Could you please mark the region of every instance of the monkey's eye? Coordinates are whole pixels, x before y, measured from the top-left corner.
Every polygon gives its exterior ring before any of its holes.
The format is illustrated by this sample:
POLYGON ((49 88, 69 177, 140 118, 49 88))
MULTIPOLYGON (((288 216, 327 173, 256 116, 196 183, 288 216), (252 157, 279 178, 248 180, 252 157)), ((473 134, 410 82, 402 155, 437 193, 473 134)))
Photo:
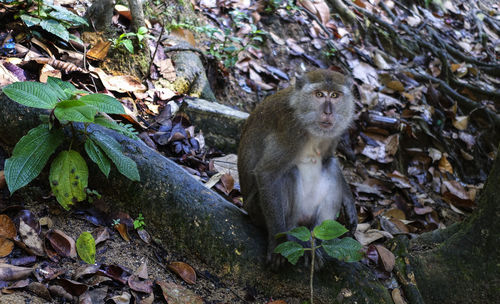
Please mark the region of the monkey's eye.
POLYGON ((316 91, 318 92, 315 92, 315 96, 319 98, 320 98, 324 97, 324 93, 320 91, 316 91))
POLYGON ((336 98, 340 95, 339 94, 335 92, 331 92, 333 93, 330 93, 330 97, 332 98, 336 98))

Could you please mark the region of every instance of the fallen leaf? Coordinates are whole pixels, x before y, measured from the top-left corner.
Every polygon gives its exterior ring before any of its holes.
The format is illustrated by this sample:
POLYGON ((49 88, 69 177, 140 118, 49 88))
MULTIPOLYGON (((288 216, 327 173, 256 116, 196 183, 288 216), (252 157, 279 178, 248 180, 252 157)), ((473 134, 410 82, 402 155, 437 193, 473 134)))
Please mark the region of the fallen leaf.
POLYGON ((132 290, 140 292, 149 294, 153 292, 153 282, 150 280, 141 280, 138 276, 134 275, 131 275, 128 279, 128 285, 132 290))
POLYGON ((394 303, 395 304, 405 304, 407 303, 403 298, 399 289, 400 288, 394 288, 391 293, 394 303))
POLYGON ((393 253, 383 246, 381 245, 375 245, 375 247, 379 255, 379 257, 382 262, 385 271, 389 272, 390 273, 394 267, 395 265, 395 257, 393 253))
POLYGON ((123 223, 118 223, 120 224, 115 224, 114 227, 119 233, 120 235, 125 241, 130 242, 130 235, 129 237, 127 226, 123 223))
POLYGON ((462 131, 466 129, 467 129, 469 116, 456 116, 452 123, 455 128, 462 131))
POLYGON ((14 222, 8 216, 4 214, 0 214, 0 257, 4 257, 10 254, 14 247, 14 243, 11 239, 15 238, 17 234, 16 228, 14 222))
POLYGON ((0 280, 8 281, 12 281, 24 279, 28 277, 32 272, 34 268, 15 266, 3 263, 0 263, 0 280))
POLYGON ((47 232, 46 237, 53 249, 61 256, 73 258, 77 258, 76 246, 75 241, 69 236, 59 230, 55 229, 47 232))
POLYGON ((163 296, 167 303, 172 304, 203 304, 204 302, 202 298, 197 295, 192 291, 184 287, 171 282, 156 281, 156 284, 159 285, 162 290, 163 296))
POLYGON ((27 224, 21 218, 19 226, 19 234, 23 242, 35 255, 40 256, 44 256, 45 254, 44 250, 43 241, 33 227, 32 227, 27 224))
POLYGON ((453 168, 451 164, 448 160, 445 154, 444 153, 441 159, 440 158, 439 164, 438 166, 440 171, 444 173, 445 172, 449 172, 447 173, 453 174, 453 168))
POLYGON ((168 265, 168 268, 178 275, 186 282, 189 284, 195 284, 196 282, 196 273, 194 269, 189 265, 185 263, 181 262, 173 262, 168 265))

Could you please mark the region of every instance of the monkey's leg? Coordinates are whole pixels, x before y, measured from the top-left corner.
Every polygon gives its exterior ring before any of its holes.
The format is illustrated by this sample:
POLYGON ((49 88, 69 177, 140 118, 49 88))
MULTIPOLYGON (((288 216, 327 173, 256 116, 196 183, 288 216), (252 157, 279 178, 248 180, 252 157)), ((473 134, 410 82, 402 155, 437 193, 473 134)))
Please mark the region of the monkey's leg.
POLYGON ((279 254, 274 253, 275 247, 286 240, 286 238, 276 239, 276 234, 290 230, 286 221, 286 210, 288 210, 289 203, 287 178, 283 176, 278 176, 261 171, 261 172, 257 177, 257 181, 259 192, 259 202, 265 222, 268 235, 267 262, 270 263, 272 269, 276 270, 286 264, 286 259, 279 254))

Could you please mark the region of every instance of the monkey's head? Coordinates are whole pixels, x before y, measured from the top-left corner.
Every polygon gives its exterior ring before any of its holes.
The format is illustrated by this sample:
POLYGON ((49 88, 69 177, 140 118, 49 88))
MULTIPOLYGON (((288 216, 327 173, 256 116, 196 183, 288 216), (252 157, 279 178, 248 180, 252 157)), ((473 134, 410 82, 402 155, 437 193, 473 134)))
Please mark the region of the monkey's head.
POLYGON ((299 121, 311 135, 320 137, 331 138, 336 138, 347 129, 352 120, 353 115, 354 105, 352 94, 352 79, 340 73, 329 70, 315 70, 304 75, 296 81, 295 88, 295 92, 292 96, 290 103, 296 114, 299 121))

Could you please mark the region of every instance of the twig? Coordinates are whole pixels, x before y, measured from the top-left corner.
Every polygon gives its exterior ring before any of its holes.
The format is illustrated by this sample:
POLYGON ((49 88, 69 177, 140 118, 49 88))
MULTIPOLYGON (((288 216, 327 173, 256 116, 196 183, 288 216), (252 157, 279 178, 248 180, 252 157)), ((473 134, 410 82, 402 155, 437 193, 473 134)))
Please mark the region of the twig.
POLYGON ((151 56, 149 65, 147 73, 145 78, 149 78, 151 74, 151 68, 155 57, 160 44, 161 38, 163 34, 165 29, 164 22, 161 25, 161 31, 158 37, 153 55, 151 56))

